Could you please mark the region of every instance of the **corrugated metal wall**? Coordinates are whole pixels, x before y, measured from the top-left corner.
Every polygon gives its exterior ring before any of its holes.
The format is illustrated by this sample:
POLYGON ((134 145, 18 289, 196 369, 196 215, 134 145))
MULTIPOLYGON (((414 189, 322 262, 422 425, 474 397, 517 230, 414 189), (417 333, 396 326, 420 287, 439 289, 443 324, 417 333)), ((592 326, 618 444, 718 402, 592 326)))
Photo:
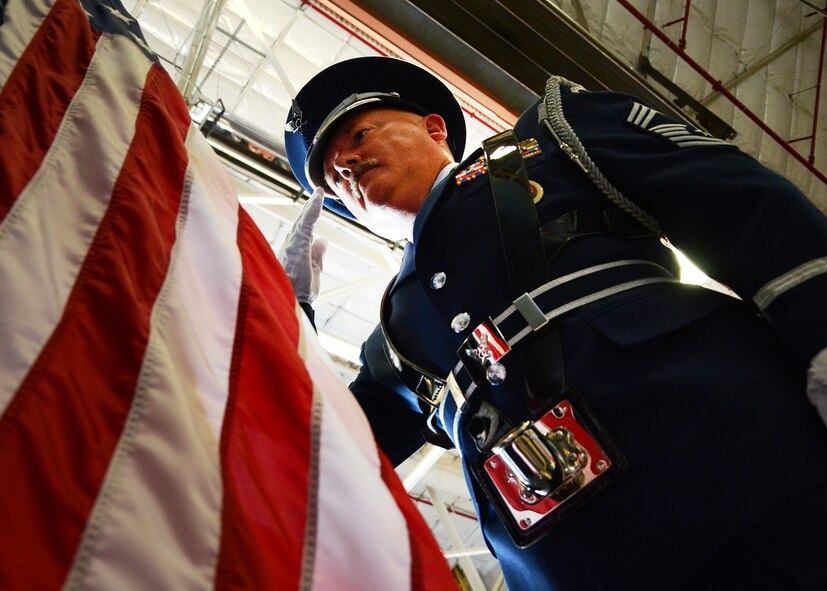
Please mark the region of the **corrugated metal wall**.
MULTIPOLYGON (((732 89, 734 96, 792 145, 806 160, 811 154, 811 142, 808 138, 812 136, 824 15, 799 0, 692 0, 686 25, 681 20, 685 13, 686 0, 634 0, 630 3, 676 42, 680 40, 685 25, 685 52, 715 78, 725 83, 752 69, 789 44, 790 49, 770 61, 732 89)), ((827 185, 810 171, 727 99, 713 93, 713 86, 656 37, 646 34, 643 26, 618 0, 557 0, 556 4, 574 19, 578 18, 578 3, 589 32, 633 68, 637 67, 641 55, 648 56, 652 65, 735 129, 739 135, 732 141, 742 149, 789 178, 811 197, 823 211, 827 211, 827 185)), ((827 169, 827 125, 822 114, 817 122, 813 165, 824 174, 827 169)), ((820 93, 820 112, 827 110, 827 93, 820 93)))

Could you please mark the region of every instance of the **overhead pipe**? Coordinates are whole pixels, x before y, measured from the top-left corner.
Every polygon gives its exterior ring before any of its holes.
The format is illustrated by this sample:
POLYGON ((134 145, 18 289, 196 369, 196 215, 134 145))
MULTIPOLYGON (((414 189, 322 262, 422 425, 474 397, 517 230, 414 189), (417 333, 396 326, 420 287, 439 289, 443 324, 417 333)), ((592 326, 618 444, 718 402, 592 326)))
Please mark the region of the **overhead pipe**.
MULTIPOLYGON (((309 0, 302 0, 302 5, 308 6, 316 12, 379 54, 384 57, 388 57, 388 52, 373 43, 358 33, 352 28, 332 17, 309 0)), ((461 106, 461 109, 470 117, 478 121, 493 132, 498 133, 502 130, 495 127, 480 117, 471 110, 461 106)))
POLYGON ((691 4, 691 0, 686 0, 685 5, 685 10, 684 12, 682 29, 680 41, 680 47, 685 50, 686 44, 686 39, 688 27, 690 8, 691 4))
POLYGON ((825 50, 825 42, 827 39, 827 20, 825 18, 822 29, 822 34, 816 91, 811 140, 811 144, 809 161, 812 165, 815 159, 815 149, 818 126, 818 119, 824 66, 825 50))
MULTIPOLYGON (((715 78, 704 68, 693 59, 650 20, 636 9, 628 0, 616 0, 631 14, 687 63, 691 67, 712 85, 714 89, 724 96, 775 141, 821 181, 827 185, 827 177, 776 132, 772 129, 729 91, 725 87, 721 81, 715 78)), ((814 119, 814 126, 818 121, 814 119)))
POLYGON ((827 18, 822 22, 822 35, 817 80, 815 87, 816 91, 814 108, 812 129, 810 135, 790 140, 791 143, 810 139, 810 153, 808 159, 811 164, 815 159, 815 150, 818 128, 818 121, 824 61, 825 49, 825 40, 827 37, 827 18))
POLYGON ((670 26, 679 22, 683 23, 681 32, 681 36, 679 42, 679 47, 684 50, 686 46, 686 40, 690 8, 691 4, 691 0, 685 0, 684 16, 680 18, 665 24, 663 28, 670 26))
MULTIPOLYGON (((479 521, 477 517, 476 513, 461 510, 453 506, 446 506, 448 512, 454 515, 473 521, 479 521)), ((414 495, 409 493, 409 497, 413 502, 422 504, 430 507, 434 506, 433 502, 427 499, 423 496, 414 495)))
POLYGON ((827 10, 818 7, 814 4, 806 0, 797 0, 802 4, 812 9, 816 12, 820 14, 825 17, 827 17, 827 10))

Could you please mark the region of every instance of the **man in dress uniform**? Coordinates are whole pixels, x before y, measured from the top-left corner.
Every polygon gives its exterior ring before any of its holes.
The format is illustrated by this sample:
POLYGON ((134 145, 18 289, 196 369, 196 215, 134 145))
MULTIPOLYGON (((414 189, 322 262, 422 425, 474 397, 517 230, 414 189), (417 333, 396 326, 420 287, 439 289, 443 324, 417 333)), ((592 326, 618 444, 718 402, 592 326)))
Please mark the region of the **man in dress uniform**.
POLYGON ((663 115, 630 96, 588 90, 552 77, 543 98, 522 115, 514 130, 493 137, 461 163, 465 134, 462 114, 450 91, 430 74, 410 64, 388 58, 361 58, 332 65, 308 82, 295 99, 284 137, 294 175, 314 197, 295 228, 287 257, 299 298, 310 301, 310 232, 324 192, 327 206, 390 239, 408 238, 402 265, 382 301, 381 323, 363 346, 363 365, 351 388, 368 416, 380 446, 398 464, 427 440, 458 448, 486 541, 502 565, 508 589, 827 589, 827 431, 814 405, 822 402, 827 351, 827 219, 792 184, 727 143, 663 115), (678 282, 676 262, 665 238, 741 298, 678 282))

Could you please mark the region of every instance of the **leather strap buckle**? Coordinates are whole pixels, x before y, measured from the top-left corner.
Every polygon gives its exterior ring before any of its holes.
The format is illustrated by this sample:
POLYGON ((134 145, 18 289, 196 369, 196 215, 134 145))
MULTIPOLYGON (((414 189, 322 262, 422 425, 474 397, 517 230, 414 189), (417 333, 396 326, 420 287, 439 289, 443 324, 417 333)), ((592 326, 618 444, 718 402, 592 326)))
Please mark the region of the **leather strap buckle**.
POLYGON ((474 464, 472 469, 478 481, 493 504, 515 543, 523 548, 538 539, 554 524, 610 481, 610 477, 625 467, 625 459, 596 421, 575 389, 567 386, 561 399, 537 419, 523 422, 504 436, 474 464))

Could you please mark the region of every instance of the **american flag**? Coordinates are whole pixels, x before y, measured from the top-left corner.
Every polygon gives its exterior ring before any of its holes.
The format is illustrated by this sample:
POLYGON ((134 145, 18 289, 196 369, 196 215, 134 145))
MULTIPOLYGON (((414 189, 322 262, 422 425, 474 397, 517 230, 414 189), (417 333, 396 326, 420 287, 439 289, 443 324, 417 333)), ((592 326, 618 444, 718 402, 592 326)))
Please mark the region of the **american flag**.
POLYGON ((191 119, 182 97, 141 36, 138 25, 118 2, 63 0, 0 0, 0 589, 177 589, 440 590, 454 588, 448 568, 428 529, 376 445, 362 413, 336 375, 295 302, 290 285, 268 245, 238 201, 220 165, 191 119))

